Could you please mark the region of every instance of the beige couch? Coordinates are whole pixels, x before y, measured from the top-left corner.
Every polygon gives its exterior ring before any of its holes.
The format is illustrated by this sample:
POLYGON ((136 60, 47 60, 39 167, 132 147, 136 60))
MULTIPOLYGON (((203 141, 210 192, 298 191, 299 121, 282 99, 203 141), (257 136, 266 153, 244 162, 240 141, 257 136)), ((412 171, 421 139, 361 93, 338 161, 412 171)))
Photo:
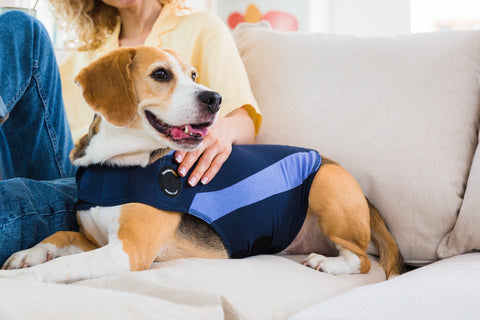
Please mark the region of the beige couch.
POLYGON ((66 285, 40 284, 0 279, 0 319, 42 318, 47 319, 255 319, 378 319, 478 319, 480 308, 480 253, 467 253, 480 248, 480 154, 477 150, 480 113, 480 31, 410 35, 393 37, 357 37, 345 35, 278 33, 257 25, 241 25, 234 34, 255 95, 263 112, 264 122, 258 137, 258 143, 283 143, 317 148, 321 154, 338 161, 356 177, 369 198, 383 214, 407 262, 422 267, 385 282, 385 274, 375 261, 369 274, 332 276, 305 267, 298 263, 300 256, 260 256, 239 260, 184 259, 155 265, 150 271, 128 273, 66 285))

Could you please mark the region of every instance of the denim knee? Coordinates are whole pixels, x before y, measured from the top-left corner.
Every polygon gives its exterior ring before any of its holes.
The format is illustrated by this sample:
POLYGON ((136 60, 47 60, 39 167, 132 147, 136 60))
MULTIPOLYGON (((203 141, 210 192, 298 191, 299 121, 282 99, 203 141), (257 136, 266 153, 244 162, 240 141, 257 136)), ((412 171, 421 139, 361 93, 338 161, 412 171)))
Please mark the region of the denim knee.
POLYGON ((36 57, 46 49, 54 55, 53 47, 47 31, 44 25, 36 18, 21 11, 11 10, 0 15, 0 31, 1 35, 0 44, 0 52, 7 49, 7 53, 16 55, 18 59, 24 60, 28 57, 36 57))
POLYGON ((0 68, 1 74, 9 74, 8 78, 0 79, 0 95, 3 99, 4 104, 8 109, 17 97, 8 95, 9 91, 17 90, 31 79, 34 67, 39 65, 39 59, 53 61, 56 67, 55 53, 50 38, 46 29, 40 21, 32 16, 19 11, 12 10, 0 15, 0 68), (15 74, 7 71, 13 70, 15 74))
POLYGON ((12 32, 8 34, 2 34, 2 38, 11 35, 18 34, 19 32, 28 31, 28 29, 41 30, 46 33, 46 30, 42 23, 36 18, 31 15, 25 13, 21 11, 15 10, 10 10, 0 15, 0 28, 9 28, 12 32), (25 26, 32 26, 32 28, 25 28, 25 26))
POLYGON ((0 16, 0 75, 9 75, 0 77, 0 109, 0 117, 4 121, 0 129, 0 168, 3 178, 26 177, 38 180, 48 180, 72 176, 75 171, 68 158, 68 154, 73 147, 73 143, 64 108, 61 87, 61 81, 53 46, 45 28, 37 19, 21 12, 15 11, 10 11, 0 16), (25 159, 25 150, 30 150, 32 159, 39 159, 35 164, 31 159, 25 159))

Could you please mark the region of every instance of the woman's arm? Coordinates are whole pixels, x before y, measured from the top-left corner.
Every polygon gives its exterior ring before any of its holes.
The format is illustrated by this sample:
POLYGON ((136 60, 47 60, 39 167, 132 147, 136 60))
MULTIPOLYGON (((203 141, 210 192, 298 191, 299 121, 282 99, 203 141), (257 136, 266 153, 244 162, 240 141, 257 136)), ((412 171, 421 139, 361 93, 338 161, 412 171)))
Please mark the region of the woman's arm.
POLYGON ((254 142, 255 136, 255 128, 252 120, 245 109, 240 108, 231 112, 224 118, 218 118, 215 124, 211 127, 207 136, 199 149, 191 152, 186 152, 176 151, 175 158, 179 164, 179 175, 184 176, 198 159, 197 164, 191 173, 188 180, 190 185, 194 186, 200 181, 204 184, 208 183, 217 173, 230 154, 232 149, 232 144, 250 144, 254 142))
POLYGON ((207 183, 212 180, 223 164, 230 155, 233 144, 252 144, 261 122, 261 115, 250 87, 248 76, 234 41, 230 32, 223 22, 216 16, 204 13, 195 13, 183 18, 183 23, 179 23, 178 30, 187 29, 193 30, 187 38, 194 42, 193 53, 185 56, 192 56, 191 61, 198 73, 197 81, 222 95, 222 104, 217 121, 211 128, 200 148, 192 152, 175 152, 180 164, 178 173, 182 176, 188 175, 190 185, 195 186, 198 182, 207 183), (189 24, 191 28, 185 28, 189 24), (201 30, 197 26, 202 26, 201 30))

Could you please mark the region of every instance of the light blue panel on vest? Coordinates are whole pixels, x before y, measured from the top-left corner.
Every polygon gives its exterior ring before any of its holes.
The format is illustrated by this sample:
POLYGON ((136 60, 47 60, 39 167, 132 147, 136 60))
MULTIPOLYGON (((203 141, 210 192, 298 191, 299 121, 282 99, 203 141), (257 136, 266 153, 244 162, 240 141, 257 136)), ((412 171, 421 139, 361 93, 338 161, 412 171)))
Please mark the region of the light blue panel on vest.
POLYGON ((201 193, 196 194, 191 205, 189 212, 210 223, 238 209, 265 199, 272 196, 292 189, 302 184, 309 176, 312 172, 317 171, 321 163, 321 159, 315 151, 299 152, 288 156, 253 175, 223 190, 201 193))

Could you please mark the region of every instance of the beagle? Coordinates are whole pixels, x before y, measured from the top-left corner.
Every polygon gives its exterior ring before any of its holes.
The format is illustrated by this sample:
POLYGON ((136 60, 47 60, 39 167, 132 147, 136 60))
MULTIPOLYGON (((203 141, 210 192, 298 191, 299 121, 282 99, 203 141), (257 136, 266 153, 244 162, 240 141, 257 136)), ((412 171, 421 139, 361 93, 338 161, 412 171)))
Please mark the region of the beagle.
POLYGON ((76 145, 70 156, 73 163, 78 166, 77 179, 79 198, 77 218, 80 226, 80 232, 57 232, 32 248, 15 253, 6 262, 0 272, 0 277, 16 277, 49 282, 70 282, 128 271, 147 270, 153 262, 190 257, 209 258, 237 258, 266 253, 310 254, 304 262, 306 266, 332 274, 367 273, 371 267, 366 252, 370 239, 378 247, 381 263, 388 276, 401 272, 403 262, 398 248, 378 211, 368 202, 354 178, 338 164, 322 157, 314 150, 284 146, 234 146, 231 154, 215 178, 209 184, 192 187, 176 174, 177 167, 172 157, 172 150, 193 150, 200 145, 217 116, 221 101, 221 95, 196 82, 197 71, 173 52, 150 47, 118 48, 83 69, 76 78, 86 101, 96 114, 88 132, 76 145))

